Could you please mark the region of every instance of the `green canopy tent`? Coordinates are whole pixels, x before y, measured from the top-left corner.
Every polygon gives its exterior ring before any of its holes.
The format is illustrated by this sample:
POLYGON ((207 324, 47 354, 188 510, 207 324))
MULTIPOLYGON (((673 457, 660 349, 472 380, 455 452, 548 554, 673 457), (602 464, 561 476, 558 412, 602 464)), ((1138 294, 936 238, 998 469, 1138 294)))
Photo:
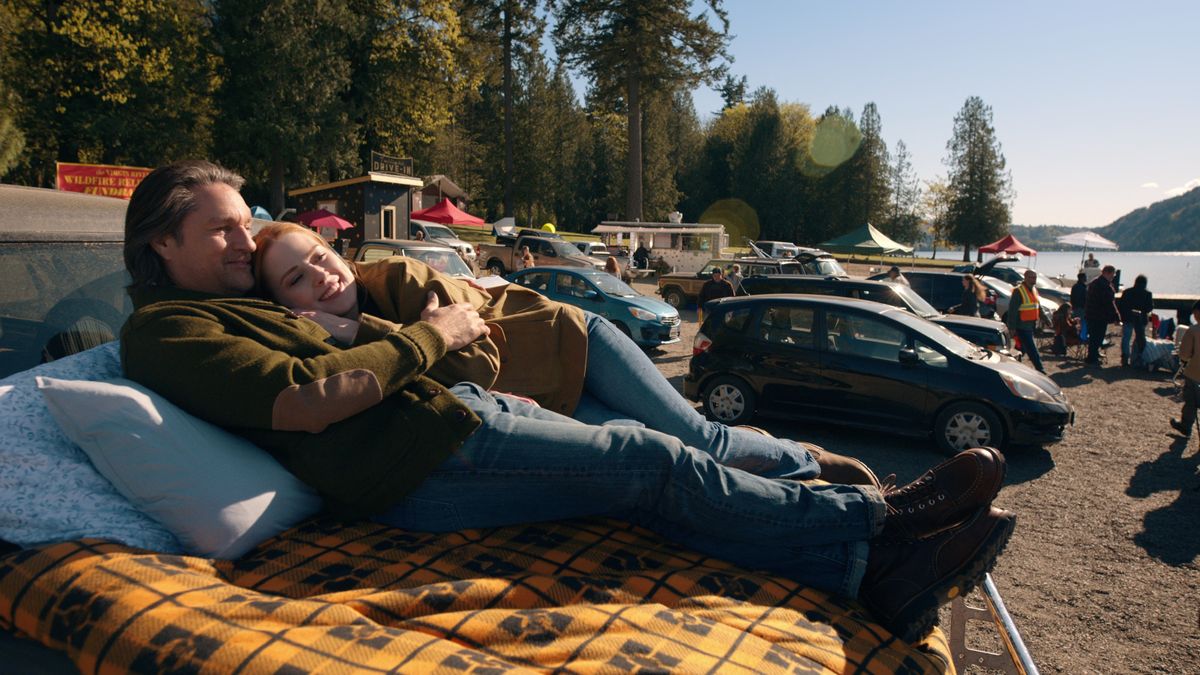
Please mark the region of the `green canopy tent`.
POLYGON ((846 234, 818 245, 823 249, 832 253, 859 254, 868 256, 877 255, 881 256, 898 253, 909 254, 913 253, 913 248, 899 243, 888 237, 868 223, 861 227, 846 234))

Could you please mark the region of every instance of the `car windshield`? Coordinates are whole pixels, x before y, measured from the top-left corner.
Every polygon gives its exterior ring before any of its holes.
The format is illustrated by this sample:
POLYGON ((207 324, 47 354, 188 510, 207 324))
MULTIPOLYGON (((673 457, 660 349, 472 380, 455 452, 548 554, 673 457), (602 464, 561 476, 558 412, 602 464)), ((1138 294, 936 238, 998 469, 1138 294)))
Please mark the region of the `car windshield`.
POLYGON ((923 298, 909 287, 902 284, 891 284, 892 289, 896 295, 902 298, 906 306, 919 316, 926 318, 937 316, 941 314, 923 298))
POLYGON ((544 241, 549 245, 551 249, 555 251, 559 257, 570 258, 587 258, 576 247, 565 241, 561 240, 545 239, 544 241))
MULTIPOLYGON (((1035 287, 1044 289, 1062 291, 1061 285, 1051 278, 1035 270, 1034 271, 1038 280, 1035 283, 1035 287)), ((1030 268, 1018 268, 1005 265, 1004 269, 1011 269, 1015 279, 1021 277, 1030 268)))
POLYGON ((586 277, 607 295, 621 297, 636 297, 642 295, 628 285, 612 275, 607 273, 599 273, 594 275, 590 275, 586 277))
POLYGON ((424 224, 424 227, 429 237, 437 239, 457 239, 457 235, 449 228, 442 225, 424 224))
POLYGON ((985 286, 994 291, 1003 297, 1007 298, 1011 296, 1013 289, 1012 285, 995 277, 981 277, 980 280, 985 286))
POLYGON ((402 255, 419 260, 437 271, 454 276, 475 277, 470 269, 455 251, 447 249, 429 248, 410 248, 399 251, 402 255))
POLYGON ((889 317, 908 326, 929 341, 939 345, 951 353, 965 358, 974 359, 988 356, 987 350, 966 340, 950 331, 944 327, 902 310, 888 312, 889 317))
POLYGON ((815 263, 819 274, 827 276, 831 276, 848 277, 849 275, 836 259, 830 258, 816 258, 815 263))

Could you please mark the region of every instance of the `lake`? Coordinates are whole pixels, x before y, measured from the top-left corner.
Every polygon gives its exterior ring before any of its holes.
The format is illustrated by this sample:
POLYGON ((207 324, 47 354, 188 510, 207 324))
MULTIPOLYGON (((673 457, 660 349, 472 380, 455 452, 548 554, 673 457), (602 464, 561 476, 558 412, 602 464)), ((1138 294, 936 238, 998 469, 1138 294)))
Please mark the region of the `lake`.
MULTIPOLYGON (((1145 274, 1148 279, 1148 287, 1153 293, 1200 295, 1200 252, 1150 252, 1093 250, 1093 254, 1102 265, 1112 264, 1120 271, 1122 287, 1132 286, 1135 277, 1139 274, 1145 274)), ((1044 274, 1054 277, 1061 274, 1072 281, 1079 270, 1082 254, 1078 251, 1043 252, 1029 259, 1029 266, 1044 274)), ((938 252, 938 259, 961 260, 961 250, 955 253, 943 250, 938 252)), ((930 251, 917 251, 917 257, 931 257, 930 251)), ((985 255, 984 260, 991 260, 991 255, 985 255)))

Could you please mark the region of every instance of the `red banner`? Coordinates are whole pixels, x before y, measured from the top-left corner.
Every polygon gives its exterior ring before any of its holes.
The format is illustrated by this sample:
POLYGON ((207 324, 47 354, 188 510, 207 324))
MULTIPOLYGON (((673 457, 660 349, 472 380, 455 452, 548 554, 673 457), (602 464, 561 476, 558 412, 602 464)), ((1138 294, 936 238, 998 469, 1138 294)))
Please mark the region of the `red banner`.
POLYGON ((79 192, 90 194, 129 199, 137 185, 152 170, 147 168, 122 166, 57 162, 57 190, 79 192))

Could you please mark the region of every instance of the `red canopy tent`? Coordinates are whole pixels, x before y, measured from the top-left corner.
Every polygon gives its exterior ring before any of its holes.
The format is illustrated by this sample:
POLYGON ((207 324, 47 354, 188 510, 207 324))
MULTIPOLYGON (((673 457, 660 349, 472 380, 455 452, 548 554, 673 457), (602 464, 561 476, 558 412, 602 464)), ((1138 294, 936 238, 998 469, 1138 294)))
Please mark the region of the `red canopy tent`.
POLYGON ((1037 255, 1036 251, 1023 244, 1014 236, 1010 234, 995 242, 979 247, 978 251, 981 253, 991 253, 995 254, 1006 253, 1012 253, 1033 256, 1037 255))
POLYGON ((409 218, 444 224, 482 226, 486 224, 483 219, 469 214, 456 207, 449 198, 444 198, 434 206, 411 213, 409 218))

